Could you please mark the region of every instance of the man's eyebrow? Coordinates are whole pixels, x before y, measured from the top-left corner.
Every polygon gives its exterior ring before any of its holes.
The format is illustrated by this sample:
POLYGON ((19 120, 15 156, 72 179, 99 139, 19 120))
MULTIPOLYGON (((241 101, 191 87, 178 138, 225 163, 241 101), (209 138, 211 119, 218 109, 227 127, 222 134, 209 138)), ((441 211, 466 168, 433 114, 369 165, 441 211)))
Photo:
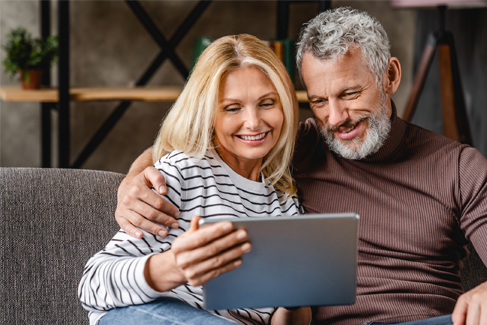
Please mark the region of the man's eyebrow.
POLYGON ((360 85, 355 85, 353 86, 347 86, 341 89, 340 89, 339 93, 342 93, 346 91, 353 90, 361 90, 363 87, 360 85))
MULTIPOLYGON (((340 94, 346 91, 353 90, 359 91, 363 89, 364 88, 360 85, 354 85, 352 86, 346 86, 339 90, 338 93, 340 94)), ((308 95, 308 100, 311 100, 317 98, 323 98, 323 96, 315 95, 308 95)))
POLYGON ((315 95, 308 95, 308 100, 311 101, 313 99, 317 98, 321 98, 321 96, 315 95))

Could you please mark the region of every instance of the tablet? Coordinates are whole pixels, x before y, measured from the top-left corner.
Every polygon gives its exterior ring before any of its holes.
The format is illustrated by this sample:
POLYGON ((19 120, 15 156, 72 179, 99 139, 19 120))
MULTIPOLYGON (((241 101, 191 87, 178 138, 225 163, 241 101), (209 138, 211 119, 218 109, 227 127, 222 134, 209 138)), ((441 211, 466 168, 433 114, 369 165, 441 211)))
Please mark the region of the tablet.
POLYGON ((223 221, 231 221, 236 229, 246 229, 253 249, 242 257, 242 266, 211 280, 203 287, 204 295, 204 308, 208 310, 247 308, 337 305, 354 304, 356 295, 357 245, 359 216, 353 213, 302 215, 292 217, 254 218, 200 219, 200 226, 223 221))

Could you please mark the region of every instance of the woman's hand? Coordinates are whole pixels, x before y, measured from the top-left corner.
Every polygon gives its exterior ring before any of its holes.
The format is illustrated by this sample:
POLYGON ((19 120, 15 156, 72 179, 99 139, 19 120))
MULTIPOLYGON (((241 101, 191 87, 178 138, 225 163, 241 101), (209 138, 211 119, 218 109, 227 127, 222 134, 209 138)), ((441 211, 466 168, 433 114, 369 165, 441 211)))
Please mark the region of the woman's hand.
POLYGON ((176 239, 173 243, 170 250, 160 254, 154 255, 147 261, 145 272, 147 282, 155 291, 163 292, 188 282, 191 286, 200 286, 223 273, 230 271, 241 265, 241 256, 251 250, 251 246, 247 238, 246 230, 234 230, 231 222, 223 222, 198 229, 198 223, 200 216, 192 218, 190 229, 176 239))

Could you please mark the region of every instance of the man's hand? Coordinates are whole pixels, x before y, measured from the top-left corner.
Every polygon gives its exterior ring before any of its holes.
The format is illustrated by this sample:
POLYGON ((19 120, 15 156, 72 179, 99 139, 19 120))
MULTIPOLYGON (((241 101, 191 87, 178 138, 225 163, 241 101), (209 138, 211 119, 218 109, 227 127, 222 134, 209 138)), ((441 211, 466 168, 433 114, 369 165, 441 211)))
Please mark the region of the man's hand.
POLYGON ((487 281, 460 296, 452 314, 452 320, 454 325, 487 325, 487 281))
POLYGON ((307 325, 310 323, 312 316, 311 307, 302 307, 295 309, 291 310, 281 307, 276 310, 273 316, 271 321, 271 325, 307 325))
POLYGON ((123 230, 130 235, 136 238, 142 238, 142 233, 137 227, 164 238, 167 234, 167 230, 154 222, 164 225, 170 228, 177 229, 179 226, 178 222, 173 218, 179 216, 179 211, 171 204, 163 198, 158 195, 151 189, 152 187, 157 190, 159 194, 163 195, 167 193, 167 189, 163 175, 155 167, 148 167, 140 173, 132 177, 129 175, 123 180, 119 187, 117 197, 117 208, 115 212, 115 218, 123 230))

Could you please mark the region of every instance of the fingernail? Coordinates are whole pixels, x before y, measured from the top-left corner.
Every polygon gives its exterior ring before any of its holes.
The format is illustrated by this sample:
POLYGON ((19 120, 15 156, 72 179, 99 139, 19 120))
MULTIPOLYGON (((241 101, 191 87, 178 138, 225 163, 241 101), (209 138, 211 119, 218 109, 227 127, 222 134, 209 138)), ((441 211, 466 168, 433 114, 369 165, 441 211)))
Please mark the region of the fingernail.
POLYGON ((225 231, 229 231, 232 227, 232 224, 230 223, 225 223, 223 227, 224 232, 225 231))
POLYGON ((239 232, 238 230, 237 237, 239 239, 244 239, 246 236, 246 232, 244 230, 240 230, 239 232))
POLYGON ((159 193, 162 194, 165 190, 166 189, 165 186, 160 186, 159 189, 159 193))
POLYGON ((166 231, 162 230, 161 229, 158 233, 159 236, 162 237, 166 237, 167 233, 166 231))
POLYGON ((237 260, 236 262, 235 260, 235 266, 237 266, 237 267, 241 265, 242 263, 242 261, 241 260, 237 260))
POLYGON ((173 212, 173 216, 175 217, 178 217, 180 213, 179 210, 176 210, 174 214, 173 212))
POLYGON ((249 243, 245 243, 242 247, 242 250, 245 252, 249 252, 251 249, 251 245, 249 243))
POLYGON ((139 238, 142 237, 142 233, 137 231, 136 233, 135 231, 135 236, 139 238))
POLYGON ((179 228, 179 224, 177 223, 173 223, 171 226, 172 229, 178 229, 179 228))

